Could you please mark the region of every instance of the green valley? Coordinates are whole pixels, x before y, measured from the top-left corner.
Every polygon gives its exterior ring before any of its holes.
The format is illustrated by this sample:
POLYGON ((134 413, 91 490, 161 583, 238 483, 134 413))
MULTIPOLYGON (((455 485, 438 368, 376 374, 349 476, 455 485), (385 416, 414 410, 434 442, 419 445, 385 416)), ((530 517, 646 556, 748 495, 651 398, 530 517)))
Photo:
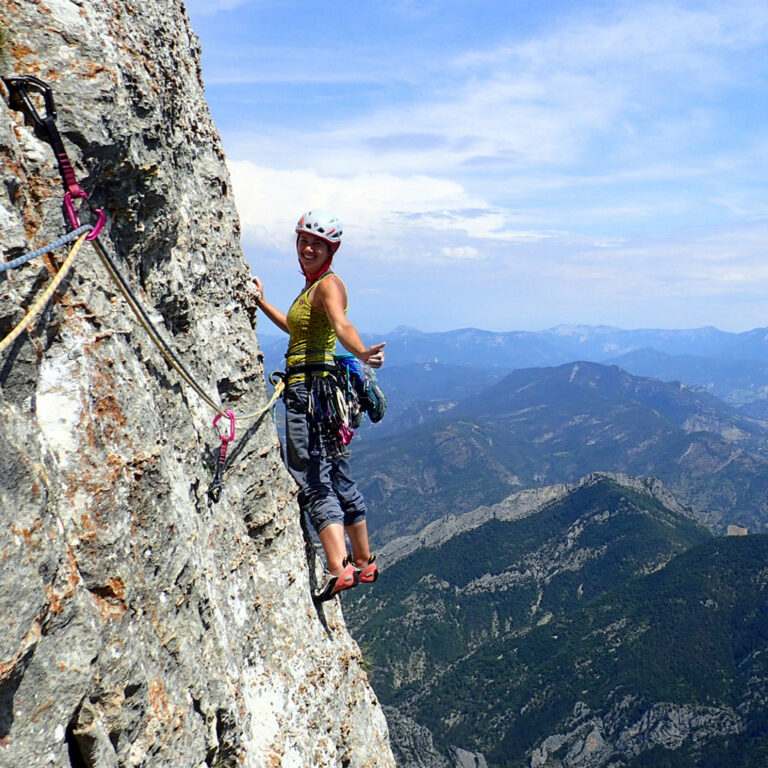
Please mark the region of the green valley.
POLYGON ((535 766, 758 765, 768 746, 765 730, 768 701, 768 536, 716 538, 646 484, 618 477, 594 475, 568 488, 511 501, 431 525, 432 533, 405 546, 394 542, 382 551, 383 578, 368 590, 355 590, 345 602, 346 617, 372 665, 371 678, 383 702, 430 731, 437 749, 445 753, 452 745, 484 756, 490 766, 535 766), (708 762, 717 753, 724 762, 708 762))

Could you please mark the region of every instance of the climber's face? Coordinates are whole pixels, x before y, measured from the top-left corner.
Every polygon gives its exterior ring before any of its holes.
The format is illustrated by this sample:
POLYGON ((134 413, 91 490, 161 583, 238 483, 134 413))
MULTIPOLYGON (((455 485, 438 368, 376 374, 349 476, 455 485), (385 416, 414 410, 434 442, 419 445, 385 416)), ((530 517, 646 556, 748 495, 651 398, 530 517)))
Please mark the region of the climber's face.
POLYGON ((331 247, 329 243, 310 234, 300 233, 297 239, 297 251, 300 261, 306 272, 311 273, 315 271, 323 265, 331 257, 331 247))

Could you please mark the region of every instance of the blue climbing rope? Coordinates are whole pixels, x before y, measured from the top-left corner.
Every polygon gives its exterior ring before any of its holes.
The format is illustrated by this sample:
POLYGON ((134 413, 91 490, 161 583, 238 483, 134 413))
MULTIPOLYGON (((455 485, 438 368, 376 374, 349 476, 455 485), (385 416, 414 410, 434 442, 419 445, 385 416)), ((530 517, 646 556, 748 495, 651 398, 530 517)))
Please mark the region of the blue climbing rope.
POLYGON ((39 249, 7 262, 0 262, 0 273, 16 268, 25 264, 35 258, 50 252, 72 241, 77 239, 80 235, 93 229, 92 225, 88 224, 81 226, 49 244, 39 249))

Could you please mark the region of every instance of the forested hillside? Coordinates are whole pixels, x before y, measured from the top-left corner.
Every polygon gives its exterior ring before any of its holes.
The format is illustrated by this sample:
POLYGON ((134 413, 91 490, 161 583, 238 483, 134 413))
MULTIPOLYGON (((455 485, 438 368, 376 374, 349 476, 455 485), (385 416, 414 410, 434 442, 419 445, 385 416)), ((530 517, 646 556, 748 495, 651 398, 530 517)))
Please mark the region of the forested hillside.
MULTIPOLYGON (((662 496, 617 478, 593 476, 549 501, 513 503, 457 518, 413 548, 386 547, 381 558, 392 557, 381 582, 347 602, 347 618, 372 665, 372 678, 383 702, 430 731, 440 751, 455 745, 484 755, 490 766, 697 765, 702 756, 715 755, 724 760, 700 764, 757 766, 768 745, 765 729, 768 686, 768 537, 715 538, 693 521, 665 505, 662 496)), ((414 759, 411 751, 401 751, 401 766, 414 759)))

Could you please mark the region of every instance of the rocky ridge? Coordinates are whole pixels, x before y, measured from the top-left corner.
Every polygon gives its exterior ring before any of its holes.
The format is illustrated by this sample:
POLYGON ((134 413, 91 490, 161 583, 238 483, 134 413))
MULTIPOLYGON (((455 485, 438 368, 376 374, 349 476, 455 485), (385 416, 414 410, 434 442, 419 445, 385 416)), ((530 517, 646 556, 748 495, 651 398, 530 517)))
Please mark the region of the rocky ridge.
POLYGON ((677 513, 694 518, 692 512, 678 501, 659 480, 653 478, 631 477, 621 473, 593 472, 572 483, 561 483, 538 489, 528 489, 512 494, 497 504, 481 507, 461 515, 447 515, 427 525, 417 534, 400 537, 386 544, 381 550, 379 558, 384 566, 390 566, 423 548, 436 548, 456 536, 482 526, 491 520, 508 522, 518 520, 541 511, 546 505, 562 500, 578 488, 589 487, 606 480, 611 480, 627 488, 650 496, 677 513))
POLYGON ((700 742, 720 736, 736 735, 744 730, 744 722, 732 708, 684 705, 677 705, 667 702, 651 706, 638 717, 631 718, 634 701, 630 695, 615 703, 605 714, 595 715, 584 702, 577 702, 572 716, 565 725, 570 730, 547 737, 539 747, 533 750, 530 759, 530 768, 599 768, 617 759, 630 760, 653 748, 676 750, 686 743, 700 742))
POLYGON ((478 395, 462 400, 455 408, 397 436, 360 442, 355 456, 363 490, 369 503, 371 535, 378 545, 401 535, 414 534, 449 510, 461 513, 500 502, 513 491, 572 482, 591 472, 603 471, 658 478, 715 533, 724 533, 730 523, 758 533, 768 526, 768 507, 765 502, 768 432, 765 421, 749 418, 710 395, 681 386, 630 375, 616 367, 580 362, 551 368, 516 370, 478 395))
MULTIPOLYGON (((50 767, 185 766, 392 766, 386 723, 335 601, 318 610, 309 597, 319 567, 302 526, 270 416, 238 423, 221 500, 215 505, 208 494, 219 443, 210 423, 215 413, 183 382, 136 322, 88 243, 74 261, 74 268, 36 322, 0 357, 0 512, 5 533, 0 543, 0 766, 50 767)), ((265 388, 238 222, 221 144, 205 103, 197 41, 180 0, 88 3, 77 0, 5 0, 0 7, 0 74, 33 74, 54 86, 59 127, 81 184, 110 219, 102 240, 154 321, 205 391, 225 408, 248 414, 266 406, 265 388)), ((61 183, 50 147, 13 106, 8 91, 0 85, 0 248, 6 261, 63 235, 61 183)), ((58 269, 66 249, 0 276, 0 338, 16 326, 58 269)))

